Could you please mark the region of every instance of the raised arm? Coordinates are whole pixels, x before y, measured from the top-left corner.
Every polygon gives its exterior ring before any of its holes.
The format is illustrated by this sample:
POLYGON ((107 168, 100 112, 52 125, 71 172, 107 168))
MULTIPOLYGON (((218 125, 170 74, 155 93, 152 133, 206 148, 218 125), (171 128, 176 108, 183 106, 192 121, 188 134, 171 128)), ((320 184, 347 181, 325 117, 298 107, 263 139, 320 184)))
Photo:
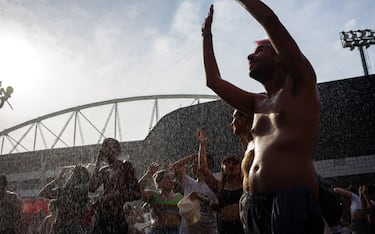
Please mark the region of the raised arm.
POLYGON ((150 164, 147 170, 143 176, 138 180, 138 187, 140 191, 141 197, 141 199, 147 202, 148 202, 153 198, 154 192, 154 191, 149 189, 145 189, 146 185, 148 181, 158 169, 160 165, 154 162, 150 164))
POLYGON ((60 171, 59 175, 53 180, 43 187, 39 193, 39 196, 42 197, 49 199, 53 199, 57 198, 58 194, 58 188, 61 188, 63 185, 65 181, 65 179, 67 168, 62 168, 60 171))
POLYGON ((185 166, 186 164, 190 164, 195 161, 197 160, 198 156, 197 154, 193 154, 188 156, 187 156, 175 162, 171 165, 171 169, 174 170, 175 175, 177 179, 182 184, 185 177, 185 166))
POLYGON ((199 141, 199 151, 198 155, 199 163, 199 170, 204 174, 206 183, 213 192, 216 193, 220 192, 222 185, 221 181, 217 180, 213 175, 209 169, 208 167, 206 150, 207 138, 204 133, 204 132, 200 130, 197 134, 197 137, 199 141))
POLYGON ((219 70, 214 53, 212 38, 212 33, 211 28, 213 16, 214 12, 213 5, 211 5, 208 15, 204 22, 202 27, 203 47, 203 54, 204 66, 206 74, 206 85, 210 88, 219 96, 226 102, 233 107, 240 110, 244 112, 252 115, 254 111, 254 101, 257 94, 250 93, 244 90, 239 88, 228 82, 222 79, 219 70))
POLYGON ((268 35, 271 42, 274 48, 280 55, 283 62, 286 66, 288 71, 292 76, 293 81, 297 84, 314 84, 315 86, 316 80, 315 73, 309 61, 305 57, 300 50, 297 44, 290 34, 284 26, 279 20, 275 13, 265 4, 261 1, 257 0, 235 0, 238 2, 261 24, 268 35))
POLYGON ((349 191, 342 188, 336 187, 332 190, 339 195, 347 198, 350 199, 352 198, 352 192, 349 191))
POLYGON ((90 177, 89 184, 89 192, 94 193, 98 188, 103 182, 103 175, 102 171, 100 171, 101 164, 104 160, 104 153, 102 149, 102 147, 99 151, 96 162, 94 170, 92 176, 90 177))

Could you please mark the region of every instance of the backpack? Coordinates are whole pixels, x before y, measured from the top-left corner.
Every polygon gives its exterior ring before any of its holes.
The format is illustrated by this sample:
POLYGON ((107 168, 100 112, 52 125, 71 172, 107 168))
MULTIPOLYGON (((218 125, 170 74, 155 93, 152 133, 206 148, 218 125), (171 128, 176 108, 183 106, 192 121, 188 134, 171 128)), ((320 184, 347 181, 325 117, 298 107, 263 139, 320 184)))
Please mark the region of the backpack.
POLYGON ((331 185, 321 176, 319 174, 318 178, 319 186, 319 203, 322 213, 323 216, 328 225, 329 226, 333 226, 339 224, 340 224, 343 211, 343 205, 339 195, 334 192, 331 185))

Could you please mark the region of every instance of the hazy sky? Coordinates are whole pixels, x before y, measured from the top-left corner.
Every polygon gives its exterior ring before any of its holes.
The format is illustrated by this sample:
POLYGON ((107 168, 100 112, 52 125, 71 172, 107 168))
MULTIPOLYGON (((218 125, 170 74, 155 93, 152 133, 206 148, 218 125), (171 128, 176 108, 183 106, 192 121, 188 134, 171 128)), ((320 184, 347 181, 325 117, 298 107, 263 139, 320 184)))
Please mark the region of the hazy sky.
MULTIPOLYGON (((36 117, 74 106, 117 98, 156 94, 173 94, 186 93, 214 94, 205 85, 202 60, 200 27, 212 2, 216 6, 213 25, 213 38, 216 55, 221 71, 222 77, 245 89, 258 92, 263 91, 259 85, 248 78, 248 67, 246 57, 253 48, 253 41, 265 37, 265 33, 259 24, 234 0, 86 0, 0 0, 0 78, 3 87, 13 86, 15 91, 9 100, 14 109, 12 111, 6 103, 0 111, 0 131, 36 117)), ((342 48, 339 36, 340 31, 375 28, 375 0, 291 0, 273 1, 264 1, 273 9, 290 32, 313 65, 317 74, 318 83, 364 75, 358 50, 351 51, 347 48, 342 48)), ((367 50, 372 74, 375 69, 375 45, 367 50)))

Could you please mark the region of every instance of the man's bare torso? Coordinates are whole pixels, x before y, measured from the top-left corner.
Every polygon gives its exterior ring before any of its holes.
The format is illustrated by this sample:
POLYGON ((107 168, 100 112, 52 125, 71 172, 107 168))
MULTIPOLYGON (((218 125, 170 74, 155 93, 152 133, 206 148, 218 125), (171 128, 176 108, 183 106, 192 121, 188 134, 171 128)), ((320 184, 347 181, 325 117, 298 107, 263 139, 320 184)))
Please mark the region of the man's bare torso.
POLYGON ((261 95, 255 102, 254 122, 251 130, 254 140, 255 152, 254 150, 255 157, 249 172, 249 184, 251 192, 256 194, 263 193, 274 192, 294 187, 301 186, 307 187, 315 194, 317 194, 317 186, 315 170, 312 160, 312 155, 317 135, 319 119, 319 101, 317 96, 316 89, 311 91, 311 87, 306 88, 302 87, 298 92, 294 92, 291 87, 292 86, 287 79, 283 88, 267 99, 261 95))

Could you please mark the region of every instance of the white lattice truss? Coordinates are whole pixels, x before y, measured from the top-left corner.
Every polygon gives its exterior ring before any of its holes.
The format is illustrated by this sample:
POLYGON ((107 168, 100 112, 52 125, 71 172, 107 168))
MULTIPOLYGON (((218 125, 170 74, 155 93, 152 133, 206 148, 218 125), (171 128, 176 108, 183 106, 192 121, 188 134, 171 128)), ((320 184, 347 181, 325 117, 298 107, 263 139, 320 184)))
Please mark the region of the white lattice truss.
MULTIPOLYGON (((191 94, 175 94, 173 95, 159 95, 131 97, 104 101, 87 104, 66 109, 45 115, 25 122, 4 130, 0 132, 0 145, 1 143, 0 155, 64 147, 70 147, 100 143, 103 138, 108 137, 113 137, 123 142, 123 130, 121 126, 122 122, 119 114, 124 112, 128 113, 132 111, 122 107, 122 104, 141 101, 150 103, 146 109, 151 109, 151 116, 148 127, 148 132, 152 129, 163 115, 168 113, 160 113, 160 102, 168 100, 173 101, 175 105, 172 110, 182 107, 181 103, 175 101, 185 100, 185 106, 197 104, 203 101, 208 101, 219 100, 218 96, 213 95, 191 94), (97 124, 94 120, 100 116, 105 119, 104 123, 97 124), (88 128, 92 129, 90 136, 84 135, 88 128), (99 107, 106 107, 110 111, 104 110, 100 110, 99 107), (87 112, 95 113, 91 118, 87 112), (52 127, 51 120, 55 122, 52 127), (87 127, 83 130, 83 124, 87 127), (68 140, 63 139, 68 138, 68 140)), ((148 113, 145 110, 143 114, 148 113)))

